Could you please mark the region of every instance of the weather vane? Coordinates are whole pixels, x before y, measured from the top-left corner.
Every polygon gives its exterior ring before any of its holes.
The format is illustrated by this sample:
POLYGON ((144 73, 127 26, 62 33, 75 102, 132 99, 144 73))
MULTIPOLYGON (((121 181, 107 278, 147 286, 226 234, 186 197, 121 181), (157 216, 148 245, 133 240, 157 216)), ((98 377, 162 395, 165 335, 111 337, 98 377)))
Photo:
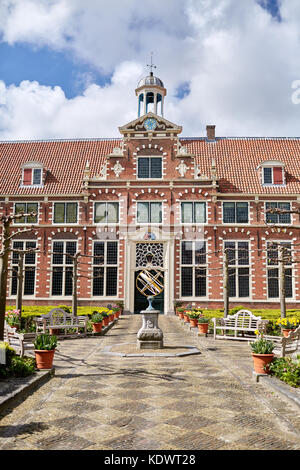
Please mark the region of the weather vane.
POLYGON ((148 67, 150 68, 150 74, 153 75, 153 68, 157 69, 155 68, 157 68, 153 63, 153 52, 151 52, 151 62, 150 66, 148 63, 147 66, 148 67))

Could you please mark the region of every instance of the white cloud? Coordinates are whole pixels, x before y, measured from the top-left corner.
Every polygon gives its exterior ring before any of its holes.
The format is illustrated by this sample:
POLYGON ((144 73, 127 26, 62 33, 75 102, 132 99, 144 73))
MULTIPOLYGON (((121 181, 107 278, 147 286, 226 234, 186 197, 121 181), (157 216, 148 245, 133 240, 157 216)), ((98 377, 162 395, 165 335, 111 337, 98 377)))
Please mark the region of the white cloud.
POLYGON ((25 42, 35 47, 46 46, 70 53, 75 60, 89 63, 102 72, 112 75, 111 83, 103 88, 93 84, 93 77, 84 74, 79 78, 87 83, 84 95, 68 100, 60 88, 44 87, 37 83, 22 82, 20 86, 0 87, 5 93, 6 103, 0 107, 0 136, 4 138, 89 137, 118 136, 117 127, 136 117, 136 100, 134 90, 139 79, 145 72, 145 63, 150 57, 150 51, 154 51, 154 61, 158 63, 157 73, 163 80, 168 90, 165 112, 166 117, 184 126, 183 135, 203 135, 206 124, 217 124, 217 135, 299 136, 298 124, 300 105, 292 104, 292 83, 300 78, 299 40, 300 6, 299 0, 281 0, 281 22, 277 21, 253 0, 238 2, 232 0, 154 0, 150 3, 139 0, 113 0, 107 2, 96 0, 55 0, 2 0, 0 6, 0 30, 3 40, 11 44, 25 42), (180 100, 176 97, 176 89, 183 83, 189 82, 190 93, 180 100))

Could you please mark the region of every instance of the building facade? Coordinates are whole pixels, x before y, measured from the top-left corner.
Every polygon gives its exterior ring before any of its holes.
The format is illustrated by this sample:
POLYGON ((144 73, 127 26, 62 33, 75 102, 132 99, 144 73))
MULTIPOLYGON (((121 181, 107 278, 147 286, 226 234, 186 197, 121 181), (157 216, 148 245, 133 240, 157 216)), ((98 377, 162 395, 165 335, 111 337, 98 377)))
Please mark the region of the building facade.
MULTIPOLYGON (((119 128, 120 137, 115 139, 95 139, 0 142, 0 213, 5 214, 30 214, 14 221, 12 248, 17 249, 36 248, 36 253, 27 253, 24 262, 23 303, 40 305, 71 304, 73 285, 73 256, 78 253, 77 290, 79 305, 104 305, 120 300, 124 301, 125 312, 138 313, 148 303, 136 286, 137 276, 149 264, 161 273, 165 290, 156 298, 154 305, 166 314, 173 312, 176 301, 212 308, 223 307, 224 255, 228 254, 230 305, 279 308, 279 264, 272 243, 277 242, 294 254, 285 267, 286 297, 288 308, 297 307, 300 303, 298 262, 300 191, 300 140, 296 138, 242 138, 216 137, 215 126, 208 125, 205 137, 181 138, 182 127, 164 118, 164 103, 167 92, 162 81, 151 73, 137 85, 137 119, 119 128), (21 233, 24 229, 32 227, 33 231, 21 233), (280 209, 271 213, 267 209, 280 209)), ((14 305, 17 291, 18 254, 13 252, 11 258, 11 274, 7 292, 9 305, 14 305)))

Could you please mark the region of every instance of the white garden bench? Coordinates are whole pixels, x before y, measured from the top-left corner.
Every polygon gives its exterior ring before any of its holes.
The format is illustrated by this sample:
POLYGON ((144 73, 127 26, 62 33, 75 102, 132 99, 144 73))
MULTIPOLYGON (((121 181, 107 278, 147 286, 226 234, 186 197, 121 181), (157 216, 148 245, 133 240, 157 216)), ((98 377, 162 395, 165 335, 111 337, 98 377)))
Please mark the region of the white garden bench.
POLYGON ((271 340, 275 343, 275 347, 273 351, 276 356, 280 357, 284 357, 288 354, 297 353, 298 351, 300 355, 300 326, 298 326, 298 328, 294 330, 291 330, 288 336, 286 337, 282 337, 278 340, 274 337, 266 338, 271 340))
POLYGON ((8 343, 20 356, 24 356, 25 352, 29 350, 34 350, 34 344, 36 333, 17 333, 16 329, 6 324, 4 327, 4 341, 8 343))
POLYGON ((250 339, 248 333, 253 333, 257 330, 263 333, 265 332, 268 320, 263 320, 259 317, 255 316, 251 311, 247 310, 239 310, 236 314, 223 318, 213 318, 212 320, 214 327, 214 339, 235 339, 242 340, 257 339, 252 334, 250 339), (217 334, 217 330, 221 330, 223 334, 217 334), (232 330, 234 334, 225 334, 232 330))
POLYGON ((87 332, 87 323, 88 319, 87 316, 74 316, 66 312, 62 309, 58 308, 55 308, 46 314, 44 314, 39 317, 35 317, 36 328, 36 332, 48 333, 51 329, 55 329, 64 330, 64 335, 67 336, 67 329, 76 329, 77 336, 82 335, 86 336, 87 332), (84 328, 84 333, 79 333, 79 328, 84 328))

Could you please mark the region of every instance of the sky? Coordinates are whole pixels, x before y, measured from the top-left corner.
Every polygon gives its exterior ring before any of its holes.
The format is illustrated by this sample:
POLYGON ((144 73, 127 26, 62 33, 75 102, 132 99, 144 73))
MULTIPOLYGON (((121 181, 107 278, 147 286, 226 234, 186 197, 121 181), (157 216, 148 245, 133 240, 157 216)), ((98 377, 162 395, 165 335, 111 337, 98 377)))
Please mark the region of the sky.
POLYGON ((148 74, 151 51, 156 67, 154 72, 164 83, 168 93, 165 102, 165 118, 183 127, 182 137, 200 137, 205 135, 206 124, 216 124, 216 135, 222 137, 300 137, 300 0, 151 0, 54 0, 0 0, 0 140, 103 138, 121 137, 117 128, 137 117, 136 87, 139 80, 148 74))

